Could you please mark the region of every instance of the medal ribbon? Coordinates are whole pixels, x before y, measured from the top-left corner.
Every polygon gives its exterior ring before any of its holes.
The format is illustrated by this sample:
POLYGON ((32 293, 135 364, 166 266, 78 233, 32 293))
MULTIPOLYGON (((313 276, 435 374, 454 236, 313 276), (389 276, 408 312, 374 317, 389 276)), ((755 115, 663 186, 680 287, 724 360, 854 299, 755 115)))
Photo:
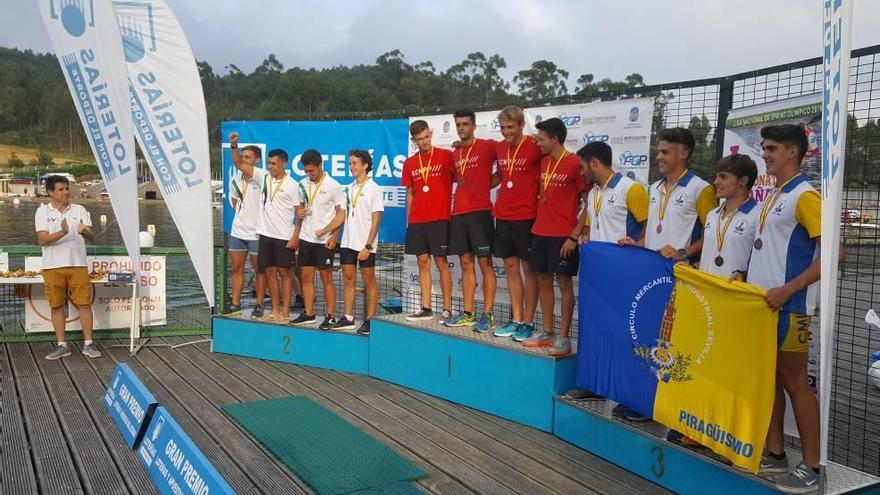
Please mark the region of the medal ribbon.
POLYGON ((418 151, 419 166, 419 170, 421 175, 423 179, 424 185, 428 185, 428 180, 430 175, 431 163, 433 156, 435 147, 432 147, 428 162, 427 168, 423 166, 422 157, 422 153, 418 151))
POLYGON ((594 196, 594 209, 595 215, 598 220, 603 204, 602 200, 604 195, 605 190, 607 186, 610 182, 617 174, 613 173, 605 182, 601 187, 599 191, 594 196))
POLYGON ((324 173, 313 190, 313 184, 310 180, 309 185, 309 192, 307 195, 307 206, 311 207, 316 197, 323 182, 326 177, 326 173, 324 173))
POLYGON ((765 223, 770 211, 772 210, 781 195, 783 188, 794 179, 800 176, 798 173, 776 189, 771 199, 765 202, 759 217, 759 233, 763 233, 765 223))
POLYGON ((669 200, 672 193, 678 185, 679 182, 689 170, 685 169, 682 173, 676 180, 674 184, 671 189, 667 190, 665 181, 661 186, 661 190, 665 196, 661 202, 659 213, 659 220, 661 221, 664 219, 669 200))
POLYGON ((466 168, 469 162, 469 158, 472 151, 477 141, 475 138, 474 141, 470 146, 467 155, 462 162, 461 156, 464 152, 459 148, 459 161, 458 159, 459 176, 460 180, 463 180, 466 168))
POLYGON ((545 175, 542 186, 542 191, 546 199, 546 191, 557 168, 562 159, 566 156, 568 150, 564 150, 560 156, 556 161, 552 169, 545 175))
POLYGON ((514 152, 512 161, 510 155, 511 146, 508 142, 507 155, 507 161, 506 161, 508 176, 508 180, 512 180, 512 175, 516 161, 518 153, 521 147, 525 140, 525 137, 522 137, 514 152))

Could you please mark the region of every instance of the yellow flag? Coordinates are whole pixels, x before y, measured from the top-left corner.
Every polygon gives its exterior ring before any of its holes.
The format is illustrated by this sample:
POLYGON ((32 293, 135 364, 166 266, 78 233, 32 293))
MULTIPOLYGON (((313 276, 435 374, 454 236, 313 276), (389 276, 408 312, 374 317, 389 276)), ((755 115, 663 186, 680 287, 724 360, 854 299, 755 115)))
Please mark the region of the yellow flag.
POLYGON ((675 288, 666 309, 654 358, 659 365, 658 384, 654 406, 654 419, 659 422, 701 443, 738 466, 757 473, 772 412, 775 390, 776 345, 777 314, 767 306, 763 290, 749 284, 733 283, 679 264, 675 269, 675 288))

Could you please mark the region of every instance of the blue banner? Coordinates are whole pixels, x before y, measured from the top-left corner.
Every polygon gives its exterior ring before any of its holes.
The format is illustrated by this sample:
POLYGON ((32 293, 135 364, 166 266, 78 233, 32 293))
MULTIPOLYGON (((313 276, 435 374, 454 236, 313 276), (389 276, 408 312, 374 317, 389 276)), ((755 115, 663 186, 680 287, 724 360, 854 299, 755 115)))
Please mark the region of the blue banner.
POLYGON ((673 263, 651 250, 632 247, 620 247, 613 243, 590 242, 581 246, 581 260, 578 297, 579 331, 577 385, 629 406, 647 417, 652 417, 657 383, 656 377, 645 369, 646 362, 633 353, 636 347, 655 345, 664 315, 664 310, 674 287, 673 263))
POLYGON ((138 456, 152 478, 159 493, 180 495, 185 494, 203 495, 214 494, 234 494, 235 492, 172 417, 164 407, 158 407, 138 450, 138 456))
POLYGON ((140 381, 127 364, 119 363, 116 368, 104 397, 103 401, 113 419, 116 423, 128 447, 134 449, 139 442, 146 426, 157 404, 156 399, 140 381))
MULTIPOLYGON (((300 161, 303 151, 312 148, 317 149, 324 157, 324 170, 344 186, 352 182, 348 166, 348 153, 354 149, 368 150, 373 158, 372 178, 383 188, 385 199, 385 210, 379 234, 380 242, 403 243, 405 234, 405 188, 400 187, 401 170, 408 151, 408 119, 389 120, 336 121, 326 122, 286 122, 280 121, 224 122, 221 126, 222 153, 225 197, 229 198, 229 184, 236 171, 232 162, 227 140, 231 131, 240 133, 239 147, 256 144, 262 151, 260 166, 265 168, 268 158, 268 152, 277 148, 284 149, 290 157, 290 175, 297 181, 305 177, 300 161)), ((228 198, 224 203, 224 232, 230 232, 234 212, 228 198)))

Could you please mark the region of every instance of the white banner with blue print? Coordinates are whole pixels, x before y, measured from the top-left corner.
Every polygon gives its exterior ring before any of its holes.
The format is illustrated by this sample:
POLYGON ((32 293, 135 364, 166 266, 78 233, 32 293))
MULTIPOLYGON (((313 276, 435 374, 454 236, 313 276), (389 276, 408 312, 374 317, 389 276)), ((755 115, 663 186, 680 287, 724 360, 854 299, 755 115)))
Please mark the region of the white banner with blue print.
POLYGON ((179 22, 164 0, 141 0, 137 2, 118 0, 112 3, 118 20, 128 74, 131 112, 138 142, 156 180, 162 189, 163 196, 189 254, 210 306, 214 304, 212 216, 209 145, 205 102, 195 58, 179 22))
POLYGON ((106 187, 126 247, 135 269, 140 266, 138 237, 139 227, 137 181, 133 128, 129 103, 128 80, 124 64, 122 44, 111 0, 39 0, 43 20, 62 68, 69 89, 106 187))

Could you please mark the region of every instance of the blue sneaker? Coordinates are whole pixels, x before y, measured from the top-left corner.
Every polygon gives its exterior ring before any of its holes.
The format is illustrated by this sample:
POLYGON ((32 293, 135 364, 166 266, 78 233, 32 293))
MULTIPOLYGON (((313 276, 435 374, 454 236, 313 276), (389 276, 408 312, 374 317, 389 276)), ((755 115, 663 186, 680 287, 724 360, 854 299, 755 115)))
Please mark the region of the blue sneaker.
POLYGON ((534 326, 529 323, 520 323, 517 327, 515 332, 513 335, 513 340, 517 342, 521 342, 531 337, 535 330, 534 326))
POLYGON ((449 327, 460 327, 473 326, 476 320, 474 313, 469 313, 461 312, 455 316, 446 320, 442 322, 443 325, 449 327))
POLYGON ((519 325, 519 323, 512 321, 510 321, 503 326, 503 327, 496 329, 493 333, 494 336, 499 337, 509 337, 513 336, 516 330, 519 325))
POLYGON ((492 314, 487 313, 483 313, 477 322, 473 329, 476 332, 486 332, 494 328, 494 318, 492 314))

